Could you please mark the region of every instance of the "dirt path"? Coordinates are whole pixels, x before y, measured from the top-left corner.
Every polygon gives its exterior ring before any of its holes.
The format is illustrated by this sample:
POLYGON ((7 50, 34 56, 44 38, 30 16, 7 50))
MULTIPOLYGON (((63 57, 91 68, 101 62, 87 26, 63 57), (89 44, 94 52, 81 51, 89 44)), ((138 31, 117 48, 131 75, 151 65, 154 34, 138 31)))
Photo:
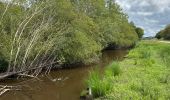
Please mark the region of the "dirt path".
POLYGON ((157 42, 166 43, 170 43, 170 41, 159 41, 157 42))

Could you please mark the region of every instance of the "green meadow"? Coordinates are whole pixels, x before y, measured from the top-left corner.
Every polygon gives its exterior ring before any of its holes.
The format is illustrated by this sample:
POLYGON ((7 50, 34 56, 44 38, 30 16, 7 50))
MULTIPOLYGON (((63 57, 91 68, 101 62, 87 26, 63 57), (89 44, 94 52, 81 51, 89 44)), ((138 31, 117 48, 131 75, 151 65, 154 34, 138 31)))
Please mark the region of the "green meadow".
POLYGON ((92 88, 92 92, 95 98, 99 100, 104 100, 102 99, 111 100, 170 100, 170 44, 168 43, 162 43, 158 41, 142 41, 137 44, 135 48, 131 50, 130 51, 126 58, 122 61, 114 62, 108 66, 106 68, 103 76, 101 77, 98 71, 96 70, 90 73, 89 79, 87 81, 88 85, 92 88))

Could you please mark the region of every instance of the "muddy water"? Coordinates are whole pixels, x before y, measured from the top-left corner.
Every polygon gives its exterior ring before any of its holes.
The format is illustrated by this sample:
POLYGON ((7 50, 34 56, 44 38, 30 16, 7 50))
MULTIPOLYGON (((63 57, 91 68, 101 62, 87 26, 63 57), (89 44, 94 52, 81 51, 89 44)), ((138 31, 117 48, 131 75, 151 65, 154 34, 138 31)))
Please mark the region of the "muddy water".
POLYGON ((121 60, 127 53, 127 51, 125 50, 113 50, 111 51, 105 51, 102 56, 102 58, 99 64, 91 66, 81 66, 71 69, 67 69, 52 71, 49 76, 41 75, 40 75, 38 79, 26 79, 10 80, 1 81, 0 84, 6 84, 16 86, 20 86, 16 88, 19 90, 12 90, 5 93, 1 96, 0 95, 0 100, 79 100, 79 97, 82 90, 86 88, 84 81, 87 77, 89 71, 93 70, 94 66, 98 66, 98 68, 102 68, 110 63, 114 60, 121 60))

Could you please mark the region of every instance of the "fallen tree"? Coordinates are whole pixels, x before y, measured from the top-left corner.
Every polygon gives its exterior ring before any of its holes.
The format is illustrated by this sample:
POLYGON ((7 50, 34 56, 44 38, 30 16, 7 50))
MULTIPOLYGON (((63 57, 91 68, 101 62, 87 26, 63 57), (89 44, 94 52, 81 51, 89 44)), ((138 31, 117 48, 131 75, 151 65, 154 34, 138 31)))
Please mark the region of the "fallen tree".
MULTIPOLYGON (((1 73, 0 76, 0 80, 8 78, 12 76, 24 76, 28 77, 26 76, 31 77, 35 77, 40 73, 36 73, 37 74, 35 76, 30 74, 31 75, 27 74, 23 74, 25 73, 29 73, 30 71, 36 70, 40 70, 44 69, 50 72, 51 68, 49 70, 49 67, 47 66, 52 65, 50 64, 48 65, 43 66, 39 67, 36 67, 24 70, 15 72, 9 72, 1 73)), ((61 67, 61 65, 55 65, 55 67, 61 67)), ((55 63, 51 63, 53 64, 57 64, 55 63)), ((36 72, 40 72, 42 71, 38 71, 36 72)), ((31 74, 35 74, 35 73, 33 73, 31 74)), ((36 71, 34 71, 34 72, 35 72, 36 71)))

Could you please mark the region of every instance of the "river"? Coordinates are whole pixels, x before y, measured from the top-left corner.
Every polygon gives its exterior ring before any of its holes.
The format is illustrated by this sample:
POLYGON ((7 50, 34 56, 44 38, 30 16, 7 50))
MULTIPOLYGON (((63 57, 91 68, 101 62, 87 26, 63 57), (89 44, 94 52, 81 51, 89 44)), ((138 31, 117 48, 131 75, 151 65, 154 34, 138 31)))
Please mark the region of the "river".
POLYGON ((127 54, 127 50, 106 50, 102 55, 101 61, 98 64, 89 66, 80 66, 68 69, 57 70, 53 71, 48 75, 47 76, 43 75, 44 74, 38 76, 38 79, 34 78, 35 79, 21 79, 23 78, 17 79, 13 79, 5 80, 0 82, 1 85, 6 85, 19 86, 19 89, 17 90, 12 90, 7 92, 2 95, 1 94, 0 100, 79 100, 79 97, 82 90, 86 88, 85 81, 85 79, 87 79, 89 71, 93 70, 95 66, 102 69, 114 60, 122 60, 125 55, 127 54))

